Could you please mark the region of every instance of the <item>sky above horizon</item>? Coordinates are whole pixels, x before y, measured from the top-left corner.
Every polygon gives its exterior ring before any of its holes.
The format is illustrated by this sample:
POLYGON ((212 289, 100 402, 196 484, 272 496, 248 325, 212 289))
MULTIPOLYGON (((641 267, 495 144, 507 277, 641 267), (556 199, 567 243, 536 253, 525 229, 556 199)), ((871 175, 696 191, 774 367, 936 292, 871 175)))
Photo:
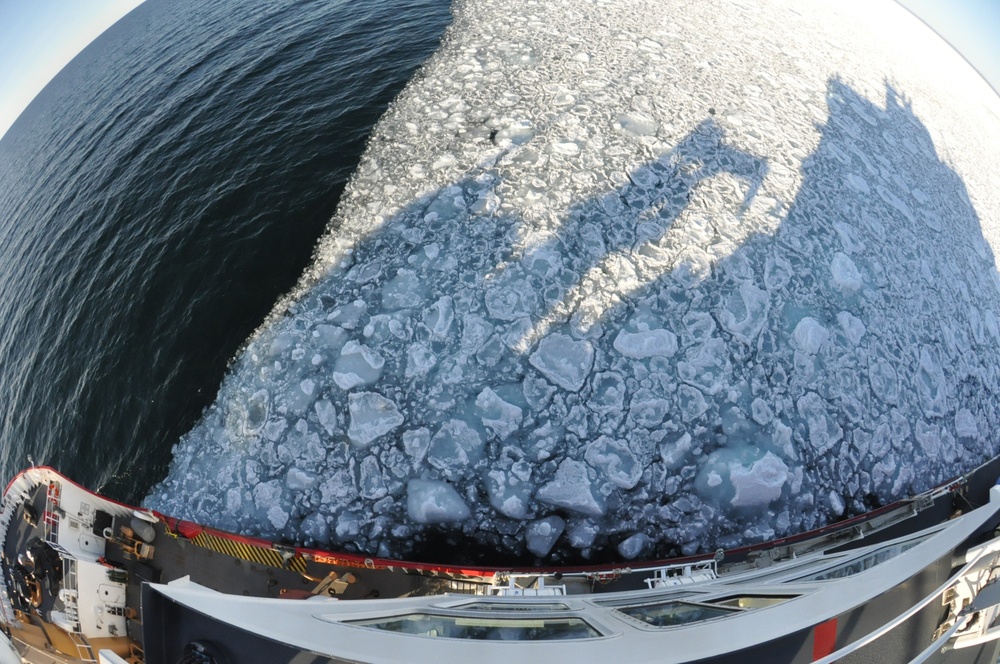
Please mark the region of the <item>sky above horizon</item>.
POLYGON ((0 0, 0 139, 20 114, 57 73, 95 39, 134 8, 141 4, 142 0, 0 0))
MULTIPOLYGON (((144 0, 35 0, 0 0, 0 140, 21 113, 56 74, 92 41, 144 0)), ((1000 0, 955 0, 945 3, 938 0, 897 0, 921 18, 965 56, 999 94, 1000 87, 1000 0)))

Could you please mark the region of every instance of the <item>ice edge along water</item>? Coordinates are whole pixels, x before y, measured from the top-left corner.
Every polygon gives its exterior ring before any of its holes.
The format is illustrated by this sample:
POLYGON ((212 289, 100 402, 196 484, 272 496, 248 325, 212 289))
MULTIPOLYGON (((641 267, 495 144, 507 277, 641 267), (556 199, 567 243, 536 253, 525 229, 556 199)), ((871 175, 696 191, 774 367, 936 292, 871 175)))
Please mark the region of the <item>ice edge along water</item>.
POLYGON ((611 546, 624 558, 735 545, 802 530, 938 481, 996 451, 1000 294, 993 254, 997 238, 1000 125, 997 99, 948 47, 891 2, 846 11, 839 3, 818 3, 803 17, 790 2, 530 2, 517 5, 471 0, 459 2, 443 45, 381 120, 303 288, 284 314, 263 327, 236 360, 214 406, 177 447, 169 476, 146 500, 151 507, 220 527, 391 556, 406 556, 431 526, 471 538, 486 549, 560 559, 611 546), (895 42, 878 26, 894 24, 895 42), (946 79, 925 73, 943 65, 946 79))

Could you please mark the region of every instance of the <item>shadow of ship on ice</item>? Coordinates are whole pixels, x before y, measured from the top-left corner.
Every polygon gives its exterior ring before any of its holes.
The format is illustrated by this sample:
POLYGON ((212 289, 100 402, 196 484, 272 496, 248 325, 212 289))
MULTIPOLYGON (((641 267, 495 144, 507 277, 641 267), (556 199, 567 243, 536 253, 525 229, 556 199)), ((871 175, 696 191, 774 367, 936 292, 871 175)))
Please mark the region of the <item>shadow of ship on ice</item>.
POLYGON ((572 206, 551 226, 538 219, 506 217, 488 202, 511 193, 502 173, 506 158, 414 203, 354 246, 351 266, 333 270, 251 343, 228 377, 212 410, 180 447, 169 478, 150 498, 190 518, 222 527, 381 555, 456 562, 529 563, 539 559, 524 548, 535 522, 550 515, 549 531, 565 528, 546 560, 565 563, 634 556, 657 557, 728 547, 815 527, 943 480, 995 453, 990 437, 1000 419, 996 269, 962 180, 938 157, 927 129, 887 83, 884 110, 833 78, 826 91, 829 114, 816 149, 802 162, 801 183, 791 205, 771 196, 767 182, 776 165, 734 147, 712 117, 700 123, 671 153, 632 172, 622 187, 572 206), (463 519, 443 525, 414 525, 406 515, 414 478, 429 480, 463 519))

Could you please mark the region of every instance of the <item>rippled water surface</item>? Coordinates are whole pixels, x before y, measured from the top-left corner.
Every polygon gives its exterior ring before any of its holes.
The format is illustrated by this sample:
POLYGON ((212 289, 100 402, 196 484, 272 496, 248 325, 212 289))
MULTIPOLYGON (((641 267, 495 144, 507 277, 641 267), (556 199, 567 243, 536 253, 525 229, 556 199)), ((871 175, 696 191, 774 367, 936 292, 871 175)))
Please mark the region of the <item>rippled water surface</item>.
POLYGON ((444 0, 390 0, 386 2, 165 2, 149 0, 87 48, 40 95, 0 142, 0 395, 0 457, 4 477, 20 470, 29 455, 115 497, 137 501, 165 471, 171 447, 215 394, 228 360, 301 274, 378 117, 420 63, 433 51, 451 15, 444 0))

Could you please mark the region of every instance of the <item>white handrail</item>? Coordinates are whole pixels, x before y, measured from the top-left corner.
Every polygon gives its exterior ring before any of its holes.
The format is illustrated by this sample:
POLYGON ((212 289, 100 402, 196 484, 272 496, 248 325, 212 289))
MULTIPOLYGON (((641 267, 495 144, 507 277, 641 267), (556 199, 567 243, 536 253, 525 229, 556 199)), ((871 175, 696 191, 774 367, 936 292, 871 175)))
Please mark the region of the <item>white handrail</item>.
MULTIPOLYGON (((935 590, 909 609, 881 627, 821 659, 817 660, 812 664, 831 664, 841 658, 858 650, 890 632, 924 608, 953 586, 967 573, 989 554, 995 553, 1000 545, 1000 538, 997 538, 976 549, 974 553, 970 551, 971 559, 967 557, 968 562, 963 568, 935 590)), ((956 625, 964 621, 956 620, 956 625)))

